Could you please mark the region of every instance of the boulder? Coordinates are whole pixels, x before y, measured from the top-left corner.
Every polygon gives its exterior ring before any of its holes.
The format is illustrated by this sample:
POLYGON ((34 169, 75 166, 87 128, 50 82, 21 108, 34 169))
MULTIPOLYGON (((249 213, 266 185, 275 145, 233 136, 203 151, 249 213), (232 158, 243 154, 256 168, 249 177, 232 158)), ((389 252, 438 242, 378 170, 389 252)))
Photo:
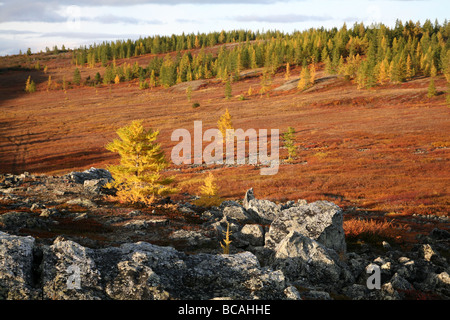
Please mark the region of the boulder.
POLYGON ((205 254, 187 255, 169 247, 162 247, 143 242, 123 244, 119 247, 111 247, 99 249, 90 249, 71 241, 58 238, 52 245, 45 248, 41 267, 44 299, 136 299, 212 299, 218 297, 230 297, 234 299, 280 299, 285 297, 285 278, 281 271, 261 267, 256 257, 250 252, 226 255, 205 254))
POLYGON ((97 180, 104 179, 108 182, 112 180, 113 180, 111 173, 108 170, 104 169, 99 169, 92 167, 91 168, 82 172, 72 172, 66 175, 65 177, 75 182, 76 183, 84 184, 86 180, 97 180))
POLYGON ((333 249, 337 252, 346 252, 345 234, 343 228, 343 211, 336 205, 327 201, 318 201, 310 204, 295 206, 282 211, 271 224, 269 231, 266 235, 265 245, 270 249, 274 249, 292 230, 302 234, 307 237, 317 241, 329 248, 333 249))
POLYGON ((36 280, 33 276, 35 270, 34 261, 35 239, 29 236, 25 237, 12 235, 0 231, 0 300, 7 299, 14 300, 35 299, 39 298, 41 291, 33 286, 36 280))
POLYGON ((263 246, 264 244, 264 232, 263 228, 259 225, 255 224, 247 224, 245 225, 244 225, 240 232, 236 235, 235 236, 239 237, 240 241, 246 245, 257 246, 263 246))
POLYGON ((253 189, 249 189, 246 193, 243 203, 243 208, 251 214, 253 218, 257 222, 265 224, 271 223, 278 215, 281 211, 281 206, 278 205, 268 200, 259 200, 254 197, 253 189))
POLYGON ((343 283, 347 283, 354 280, 347 265, 339 259, 339 257, 335 251, 326 247, 320 243, 301 234, 295 231, 291 231, 278 245, 275 249, 272 266, 283 271, 287 279, 291 281, 298 281, 324 287, 330 288, 342 286, 343 283))

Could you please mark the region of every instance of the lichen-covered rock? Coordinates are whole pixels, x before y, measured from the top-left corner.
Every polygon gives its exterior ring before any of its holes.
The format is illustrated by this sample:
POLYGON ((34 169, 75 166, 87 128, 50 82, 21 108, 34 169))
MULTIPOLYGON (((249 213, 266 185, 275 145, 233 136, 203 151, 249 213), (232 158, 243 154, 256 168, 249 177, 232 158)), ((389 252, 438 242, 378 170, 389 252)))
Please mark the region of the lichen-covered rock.
POLYGON ((291 231, 276 247, 272 265, 274 268, 281 269, 289 281, 299 281, 329 288, 342 286, 343 283, 351 283, 354 279, 347 265, 341 261, 335 251, 326 247, 320 243, 295 231, 291 231))
POLYGON ((249 189, 246 193, 243 203, 244 209, 248 211, 252 216, 255 221, 261 223, 271 223, 278 215, 281 211, 281 206, 278 205, 268 200, 262 200, 256 199, 253 193, 253 189, 249 189))
POLYGON ((86 248, 72 241, 57 239, 54 244, 45 249, 42 263, 44 299, 157 299, 210 299, 224 296, 245 299, 279 299, 285 297, 285 280, 282 271, 261 267, 256 257, 250 251, 231 255, 200 254, 194 255, 187 255, 169 247, 162 247, 143 242, 99 249, 86 248))
POLYGON ((105 297, 101 280, 101 275, 94 258, 96 252, 92 249, 84 247, 75 242, 57 238, 52 245, 44 248, 43 253, 43 259, 41 267, 44 299, 83 300, 89 300, 104 299, 105 297))
POLYGON ((113 180, 111 173, 108 170, 104 169, 99 169, 92 167, 91 168, 82 172, 72 172, 66 175, 66 177, 72 180, 76 183, 84 184, 86 180, 95 180, 106 179, 109 183, 109 181, 113 180))
POLYGON ((346 252, 345 234, 343 228, 343 211, 336 205, 327 201, 319 201, 299 206, 295 206, 282 211, 271 224, 268 234, 266 235, 265 244, 269 249, 274 249, 292 230, 302 234, 307 237, 317 241, 329 248, 333 249, 337 252, 346 252))
POLYGON ((35 278, 33 280, 34 266, 34 259, 35 239, 29 236, 25 237, 11 235, 0 231, 0 299, 20 300, 27 299, 38 299, 41 293, 39 289, 34 287, 35 278))

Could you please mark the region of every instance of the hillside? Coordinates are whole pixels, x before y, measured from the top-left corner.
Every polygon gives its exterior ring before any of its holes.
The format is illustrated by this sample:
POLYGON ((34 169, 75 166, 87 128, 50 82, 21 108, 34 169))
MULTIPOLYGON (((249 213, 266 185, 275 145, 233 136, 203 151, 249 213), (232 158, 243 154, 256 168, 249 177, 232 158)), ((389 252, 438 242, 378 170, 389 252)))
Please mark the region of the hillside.
MULTIPOLYGON (((168 159, 176 142, 170 141, 173 130, 184 128, 193 133, 194 121, 202 120, 204 130, 216 128, 219 117, 228 109, 235 129, 279 129, 281 133, 293 126, 298 150, 294 161, 288 161, 287 148, 281 148, 281 161, 278 173, 272 176, 261 176, 258 165, 170 165, 165 174, 174 176, 179 192, 170 198, 178 203, 195 200, 208 171, 216 176, 220 198, 230 200, 243 199, 246 190, 253 188, 258 197, 280 204, 303 199, 309 202, 324 200, 331 201, 343 209, 344 228, 348 243, 370 242, 379 247, 385 239, 407 249, 436 228, 448 230, 450 173, 448 169, 450 156, 448 91, 449 23, 439 28, 426 25, 419 28, 407 23, 404 28, 373 30, 356 25, 354 29, 316 30, 290 35, 268 33, 264 35, 231 33, 221 38, 219 33, 190 38, 189 43, 171 38, 131 43, 114 44, 117 56, 108 44, 74 50, 0 57, 0 135, 1 183, 12 178, 7 174, 61 175, 90 168, 105 168, 119 159, 104 148, 116 135, 116 130, 136 119, 143 119, 145 126, 161 130, 158 140, 168 159), (306 68, 315 72, 315 80, 305 89, 297 88, 306 68), (36 83, 36 92, 25 93, 25 83, 29 77, 36 83), (431 78, 436 89, 436 95, 428 96, 431 78), (74 83, 75 69, 80 70, 81 84, 74 83), (226 81, 231 81, 231 97, 226 98, 226 81), (389 75, 379 76, 389 64, 389 75), (189 86, 192 90, 190 100, 186 91, 189 86)), ((1 203, 3 214, 11 211, 11 199, 4 198, 1 203)), ((47 235, 53 240, 56 233, 47 235)), ((72 223, 63 232, 69 232, 72 223)))

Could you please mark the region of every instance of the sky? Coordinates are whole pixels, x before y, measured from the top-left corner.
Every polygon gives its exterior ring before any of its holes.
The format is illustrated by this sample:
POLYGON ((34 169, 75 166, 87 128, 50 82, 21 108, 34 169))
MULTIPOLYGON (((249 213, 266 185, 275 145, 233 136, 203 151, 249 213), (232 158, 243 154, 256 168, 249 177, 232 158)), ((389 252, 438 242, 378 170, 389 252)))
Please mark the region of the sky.
POLYGON ((55 45, 60 48, 64 44, 66 48, 77 48, 84 45, 120 39, 137 39, 141 36, 168 35, 186 33, 206 33, 214 31, 243 29, 255 31, 276 30, 287 32, 319 27, 331 28, 340 27, 345 23, 350 27, 356 22, 362 22, 367 25, 374 23, 383 23, 389 26, 394 26, 396 20, 422 22, 429 18, 434 24, 436 19, 441 23, 450 18, 450 0, 361 0, 357 1, 343 0, 212 0, 79 0, 46 1, 38 0, 0 0, 0 55, 16 54, 30 47, 33 53, 55 45))

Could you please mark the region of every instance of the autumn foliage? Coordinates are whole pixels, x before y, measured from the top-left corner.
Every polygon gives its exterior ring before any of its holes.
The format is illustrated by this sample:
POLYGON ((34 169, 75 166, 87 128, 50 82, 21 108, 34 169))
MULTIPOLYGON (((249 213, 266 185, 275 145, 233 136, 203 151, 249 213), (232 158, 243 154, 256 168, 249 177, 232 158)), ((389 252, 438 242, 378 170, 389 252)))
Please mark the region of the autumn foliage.
POLYGON ((108 166, 108 169, 112 174, 114 181, 108 184, 108 187, 117 189, 117 199, 122 202, 152 204, 156 198, 164 196, 173 192, 173 188, 169 186, 173 179, 162 177, 161 172, 167 166, 167 162, 159 144, 155 143, 160 131, 147 130, 142 126, 142 121, 133 121, 130 125, 120 128, 117 132, 120 139, 116 139, 105 147, 112 152, 118 153, 121 157, 120 164, 108 166))

